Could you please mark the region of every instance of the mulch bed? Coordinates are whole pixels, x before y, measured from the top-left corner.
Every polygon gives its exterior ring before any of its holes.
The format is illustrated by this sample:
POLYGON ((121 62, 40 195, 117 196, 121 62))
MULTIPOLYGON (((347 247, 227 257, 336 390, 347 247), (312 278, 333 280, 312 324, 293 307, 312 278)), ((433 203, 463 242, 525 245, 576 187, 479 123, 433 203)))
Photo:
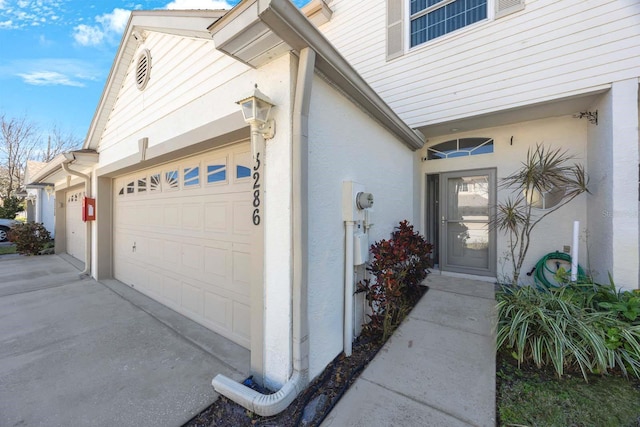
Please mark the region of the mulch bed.
MULTIPOLYGON (((187 423, 182 427, 296 427, 300 426, 311 427, 319 426, 351 385, 383 346, 384 342, 379 339, 374 339, 363 334, 354 342, 351 357, 345 357, 344 352, 334 359, 325 369, 307 388, 303 393, 299 395, 285 411, 272 417, 261 417, 249 411, 232 401, 222 396, 210 406, 187 423)), ((425 286, 421 288, 422 296, 426 293, 428 288, 425 286)))
POLYGON ((188 422, 184 427, 272 427, 319 426, 337 402, 377 353, 383 344, 379 341, 374 341, 361 337, 354 344, 351 357, 345 357, 343 353, 334 359, 325 369, 285 411, 272 417, 261 417, 254 414, 232 401, 222 396, 208 408, 188 422), (309 407, 307 415, 304 413, 307 406, 309 407))

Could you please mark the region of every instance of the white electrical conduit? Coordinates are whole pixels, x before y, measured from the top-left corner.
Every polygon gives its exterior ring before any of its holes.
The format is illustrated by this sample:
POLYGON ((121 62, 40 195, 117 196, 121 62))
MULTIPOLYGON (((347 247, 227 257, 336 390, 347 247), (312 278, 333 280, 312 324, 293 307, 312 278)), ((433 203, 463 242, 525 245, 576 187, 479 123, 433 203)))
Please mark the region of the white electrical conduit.
POLYGON ((572 250, 571 259, 571 273, 570 278, 571 282, 576 282, 578 278, 578 266, 579 232, 579 227, 580 221, 574 221, 573 230, 572 250))
POLYGON ((353 333, 353 304, 354 294, 353 290, 354 286, 354 231, 355 221, 345 221, 345 277, 344 300, 344 320, 343 343, 343 351, 348 358, 352 353, 353 333))
MULTIPOLYGON (((84 270, 80 274, 80 276, 90 276, 91 270, 91 222, 87 221, 86 224, 85 252, 85 266, 84 270)), ((90 176, 70 169, 69 166, 69 161, 62 162, 62 168, 67 174, 76 176, 82 178, 85 182, 85 197, 91 197, 91 180, 90 176)))
POLYGON ((306 252, 307 236, 306 230, 307 208, 307 178, 306 174, 308 126, 308 116, 312 83, 315 65, 315 52, 307 47, 300 51, 292 120, 293 129, 292 142, 292 185, 293 237, 292 246, 293 250, 292 313, 293 322, 292 339, 292 362, 293 374, 278 392, 268 395, 262 394, 223 375, 217 375, 211 382, 217 392, 246 408, 262 416, 272 416, 285 410, 290 404, 308 385, 309 353, 309 338, 307 304, 307 276, 304 256, 306 252))

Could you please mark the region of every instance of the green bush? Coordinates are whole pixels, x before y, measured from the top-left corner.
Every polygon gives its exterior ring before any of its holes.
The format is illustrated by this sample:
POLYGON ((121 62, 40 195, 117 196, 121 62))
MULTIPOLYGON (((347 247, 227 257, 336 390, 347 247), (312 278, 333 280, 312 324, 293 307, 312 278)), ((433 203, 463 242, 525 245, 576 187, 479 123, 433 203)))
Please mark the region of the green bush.
POLYGON ((9 237, 12 242, 16 243, 16 251, 21 254, 28 255, 38 255, 52 239, 49 232, 42 223, 28 222, 26 223, 20 223, 15 225, 11 228, 9 237))
POLYGON ((497 349, 512 355, 519 363, 531 363, 538 367, 552 365, 558 377, 562 377, 566 370, 579 370, 587 381, 587 373, 606 373, 610 370, 618 370, 626 377, 630 371, 640 379, 640 326, 621 320, 616 312, 594 308, 601 304, 596 300, 607 294, 601 287, 580 285, 548 289, 541 289, 533 287, 505 288, 497 294, 498 327, 497 332, 497 349))
POLYGON ((3 202, 3 206, 0 206, 0 218, 15 219, 17 215, 17 213, 23 211, 24 207, 22 201, 18 197, 13 196, 6 198, 3 202))
POLYGON ((367 269, 375 278, 359 283, 357 292, 363 292, 371 311, 369 315, 370 320, 364 327, 364 331, 372 336, 380 337, 383 341, 388 338, 413 306, 423 294, 422 281, 426 278, 431 262, 430 256, 432 249, 432 245, 426 242, 420 234, 413 231, 413 226, 406 221, 402 221, 389 240, 382 240, 372 245, 371 250, 372 258, 367 269))

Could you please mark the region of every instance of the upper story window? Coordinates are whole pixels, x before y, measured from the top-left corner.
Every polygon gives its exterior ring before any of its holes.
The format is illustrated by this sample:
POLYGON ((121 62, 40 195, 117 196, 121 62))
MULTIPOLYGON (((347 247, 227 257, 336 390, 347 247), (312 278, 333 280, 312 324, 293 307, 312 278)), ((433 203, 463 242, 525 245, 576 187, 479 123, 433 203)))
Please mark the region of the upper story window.
POLYGON ((410 43, 411 47, 418 45, 487 18, 487 0, 410 0, 410 43))
POLYGON ((386 59, 390 60, 400 57, 406 53, 409 49, 483 20, 489 21, 501 18, 523 10, 527 0, 386 0, 386 59))

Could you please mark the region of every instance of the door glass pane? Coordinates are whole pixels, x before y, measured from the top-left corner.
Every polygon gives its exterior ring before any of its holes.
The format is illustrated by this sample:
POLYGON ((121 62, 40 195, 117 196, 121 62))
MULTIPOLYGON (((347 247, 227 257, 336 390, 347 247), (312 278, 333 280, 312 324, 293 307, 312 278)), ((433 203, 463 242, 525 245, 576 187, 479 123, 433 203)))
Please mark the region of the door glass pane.
POLYGON ((488 176, 475 176, 448 178, 448 220, 463 219, 483 220, 487 221, 489 217, 489 188, 488 176))
POLYGON ((447 244, 447 265, 465 268, 474 268, 489 269, 489 229, 488 225, 490 208, 489 191, 489 175, 483 175, 473 176, 451 177, 447 179, 447 206, 445 223, 447 244))
POLYGON ((489 269, 489 238, 488 227, 486 223, 472 222, 449 222, 447 229, 448 264, 463 267, 480 268, 489 269))

